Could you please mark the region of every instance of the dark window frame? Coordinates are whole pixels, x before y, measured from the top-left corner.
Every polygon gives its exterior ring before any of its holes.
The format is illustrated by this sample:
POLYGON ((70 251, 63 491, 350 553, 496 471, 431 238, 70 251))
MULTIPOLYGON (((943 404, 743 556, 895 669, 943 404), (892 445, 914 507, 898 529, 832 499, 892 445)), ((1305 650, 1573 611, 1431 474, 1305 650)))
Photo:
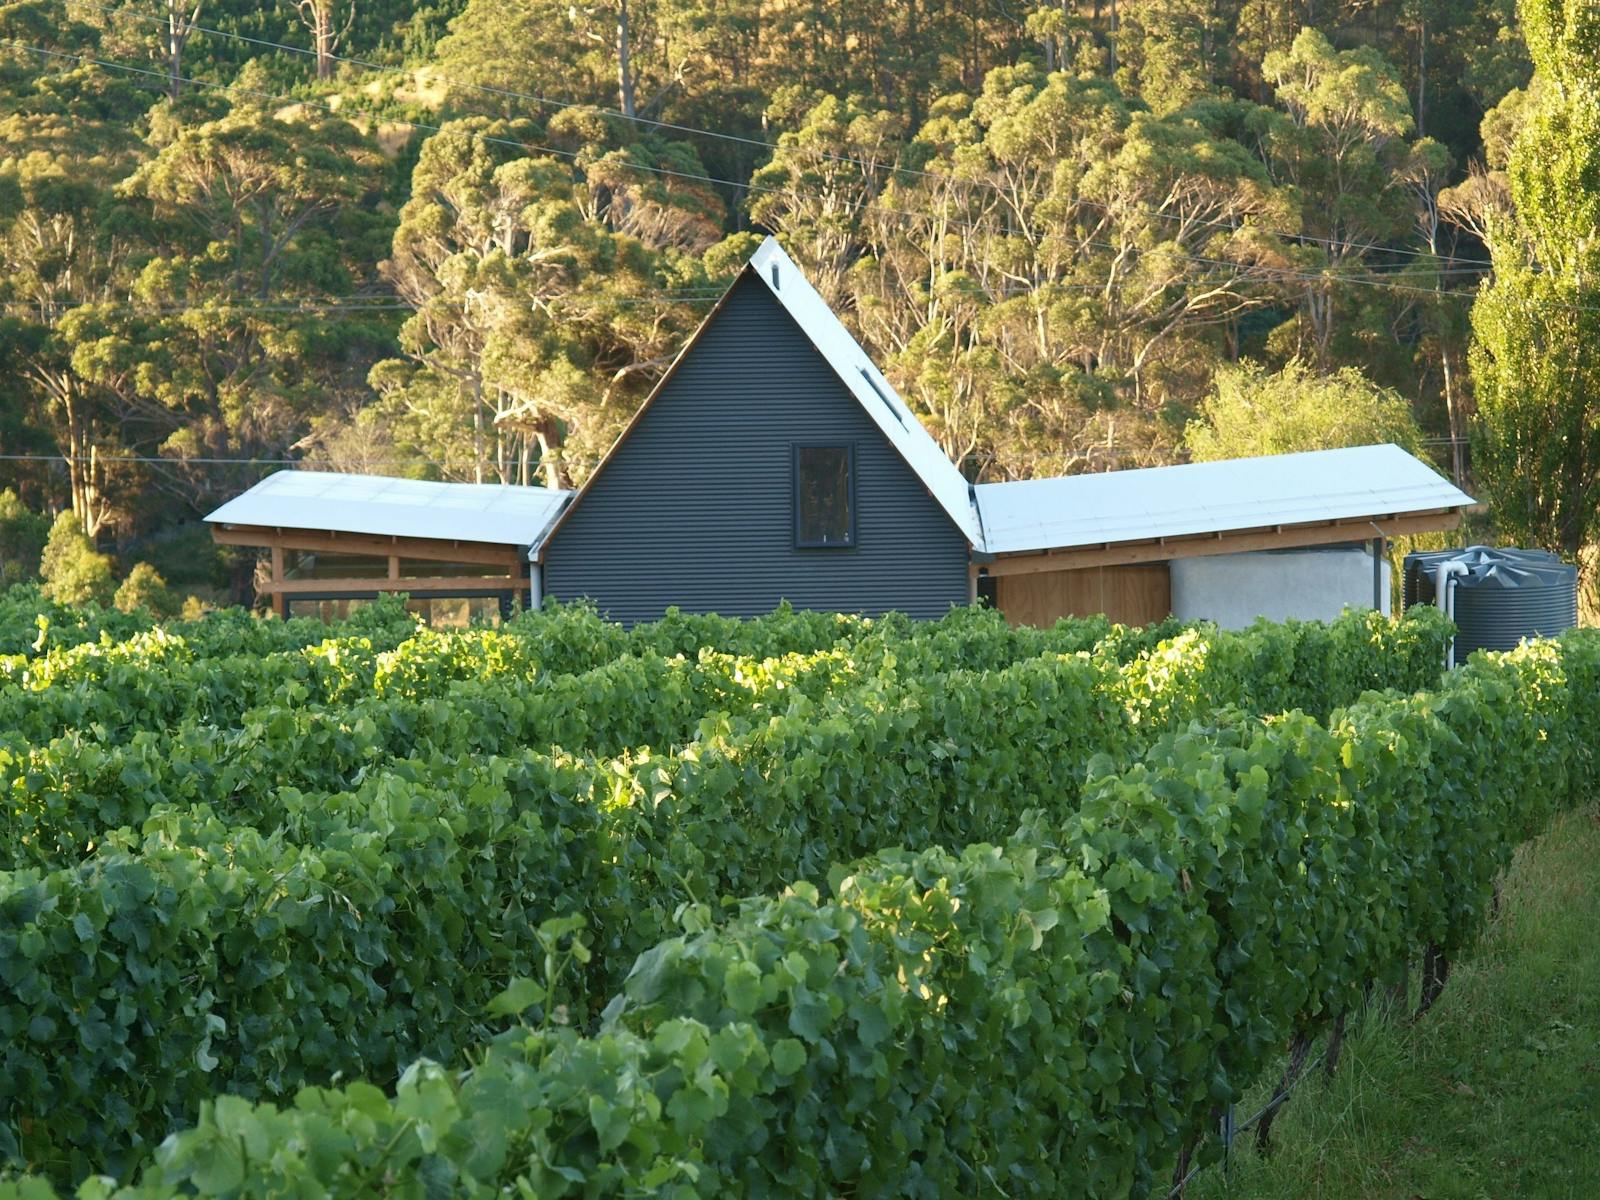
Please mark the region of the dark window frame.
POLYGON ((796 549, 851 550, 858 548, 859 536, 857 494, 857 451, 855 442, 810 441, 791 443, 791 499, 793 544, 796 549), (801 453, 806 450, 819 450, 844 451, 847 456, 849 530, 847 541, 808 541, 802 537, 801 489, 801 453))

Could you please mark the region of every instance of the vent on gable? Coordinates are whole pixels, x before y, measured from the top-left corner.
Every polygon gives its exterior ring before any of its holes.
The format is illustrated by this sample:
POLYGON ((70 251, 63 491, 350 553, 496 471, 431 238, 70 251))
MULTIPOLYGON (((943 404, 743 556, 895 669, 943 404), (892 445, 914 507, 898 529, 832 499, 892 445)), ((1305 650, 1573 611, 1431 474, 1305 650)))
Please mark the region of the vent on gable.
POLYGON ((778 290, 780 286, 779 275, 779 263, 773 262, 770 268, 773 290, 778 290))
POLYGON ((859 371, 864 379, 902 427, 905 428, 905 420, 898 408, 890 398, 877 383, 866 367, 859 367, 859 371))

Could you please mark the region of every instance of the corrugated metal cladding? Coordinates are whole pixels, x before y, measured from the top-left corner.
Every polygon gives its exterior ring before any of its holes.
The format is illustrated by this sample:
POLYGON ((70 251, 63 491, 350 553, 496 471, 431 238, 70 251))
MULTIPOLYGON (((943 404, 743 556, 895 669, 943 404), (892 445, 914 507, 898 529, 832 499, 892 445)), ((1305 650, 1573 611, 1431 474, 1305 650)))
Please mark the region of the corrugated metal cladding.
POLYGON ((667 607, 735 616, 759 616, 786 599, 797 608, 877 614, 894 609, 919 617, 938 617, 968 598, 968 542, 769 292, 747 274, 544 549, 544 593, 565 601, 587 597, 612 618, 627 624, 658 618, 667 607), (856 446, 857 545, 848 549, 797 549, 794 545, 792 446, 802 443, 856 446))

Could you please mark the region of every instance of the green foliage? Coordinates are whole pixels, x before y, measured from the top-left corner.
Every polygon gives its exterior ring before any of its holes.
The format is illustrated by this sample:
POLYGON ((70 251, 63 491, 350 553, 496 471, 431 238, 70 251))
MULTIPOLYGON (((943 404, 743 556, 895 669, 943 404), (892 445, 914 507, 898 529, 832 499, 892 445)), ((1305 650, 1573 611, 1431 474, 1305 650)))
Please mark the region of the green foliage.
POLYGON ((9 999, 31 998, 22 1009, 8 1003, 0 1020, 12 1112, 54 1110, 59 1120, 20 1123, 21 1155, 57 1171, 112 1166, 105 1149, 157 1140, 224 1080, 249 1095, 284 1096, 301 1085, 355 1072, 392 1075, 420 1053, 449 1059, 485 1030, 477 1017, 509 976, 537 972, 547 951, 530 919, 572 893, 564 881, 603 875, 581 813, 566 818, 548 799, 568 791, 559 778, 522 772, 519 785, 544 800, 536 813, 504 788, 476 785, 462 793, 422 791, 393 780, 339 802, 282 797, 280 828, 269 837, 247 827, 228 827, 201 808, 151 817, 141 839, 118 839, 81 868, 47 874, 0 873, 4 931, 0 936, 9 999), (452 983, 441 988, 436 972, 449 963, 452 983))
MULTIPOLYGON (((1503 655, 1479 655, 1430 693, 1370 693, 1321 724, 1297 712, 1260 719, 1234 710, 1161 734, 1131 763, 1099 758, 1076 805, 1026 816, 1012 834, 956 852, 929 846, 882 850, 830 871, 828 894, 802 881, 773 896, 680 906, 680 927, 636 957, 599 1020, 573 1022, 562 985, 592 965, 577 913, 551 917, 519 906, 488 971, 451 969, 451 996, 471 996, 461 1036, 496 1017, 525 1019, 468 1054, 462 1070, 420 1061, 405 1069, 392 1097, 366 1082, 305 1088, 289 1106, 234 1093, 200 1100, 196 1122, 145 1155, 127 1186, 90 1178, 80 1197, 367 1195, 375 1178, 408 1193, 583 1195, 634 1192, 691 1195, 875 1192, 1142 1195, 1166 1185, 1181 1149, 1212 1120, 1213 1106, 1238 1100, 1290 1034, 1324 1028, 1429 943, 1454 954, 1481 929, 1511 849, 1585 789, 1600 676, 1600 639, 1578 632, 1503 655)), ((48 979, 39 1013, 24 1009, 7 1052, 20 1064, 59 1064, 70 1039, 119 1045, 118 989, 72 984, 87 946, 131 938, 139 963, 185 921, 152 922, 142 947, 138 920, 109 916, 114 871, 141 917, 139 870, 186 869, 202 900, 230 869, 247 873, 259 854, 279 866, 246 918, 208 909, 199 920, 239 929, 183 956, 204 975, 233 948, 242 970, 273 970, 314 1044, 330 1020, 340 1055, 371 1032, 315 998, 334 996, 372 1023, 399 1006, 433 1031, 428 987, 397 984, 426 954, 483 955, 482 939, 392 962, 384 954, 397 931, 432 946, 428 916, 455 906, 366 904, 361 923, 319 898, 332 890, 361 906, 383 846, 407 887, 523 896, 505 870, 541 879, 584 839, 560 843, 597 814, 560 806, 564 785, 553 775, 525 779, 556 802, 546 816, 486 798, 476 819, 444 822, 485 851, 426 859, 452 864, 439 880, 409 868, 408 837, 436 845, 449 787, 425 805, 376 780, 357 804, 294 797, 283 843, 175 813, 150 823, 142 856, 117 848, 83 872, 12 877, 6 979, 48 979), (351 836, 342 823, 367 804, 386 814, 383 837, 351 836), (466 861, 497 878, 493 886, 466 885, 466 861), (328 945, 324 956, 289 953, 299 938, 328 945), (361 979, 396 982, 382 1006, 361 979), (198 851, 237 845, 237 864, 198 851), (521 831, 499 846, 504 818, 521 831)), ((174 1014, 148 1075, 202 1096, 246 1053, 270 1068, 289 1024, 250 1025, 270 1001, 260 990, 205 988, 174 1014)), ((35 1177, 0 1186, 6 1200, 54 1194, 35 1177)), ((122 955, 91 958, 94 970, 123 971, 122 955)))
MULTIPOLYGON (((927 625, 783 611, 757 622, 680 615, 623 633, 583 608, 526 614, 503 630, 423 631, 391 600, 333 632, 315 622, 256 621, 239 614, 17 655, 0 663, 0 715, 13 740, 0 746, 4 858, 17 869, 0 876, 0 955, 10 955, 0 1009, 9 1034, 0 1066, 18 1084, 0 1122, 20 1157, 65 1178, 130 1162, 219 1088, 268 1101, 344 1076, 392 1073, 419 1054, 453 1060, 484 1036, 485 1005, 590 1031, 637 961, 717 899, 775 892, 809 878, 845 895, 840 866, 889 846, 1005 842, 1032 810, 1065 822, 1094 782, 1096 756, 1127 756, 1206 709, 1206 696, 1249 705, 1330 704, 1377 685, 1421 686, 1435 679, 1448 627, 1429 609, 1396 626, 1362 613, 1329 625, 1126 632, 1097 620, 1015 631, 995 612, 973 609, 927 625), (47 1094, 61 1119, 42 1125, 26 1115, 47 1094), (744 655, 686 647, 697 640, 755 652, 744 655)), ((800 1072, 809 1023, 772 1050, 784 1076, 800 1072)))
POLYGON ((1495 274, 1472 308, 1472 359, 1479 414, 1474 433, 1474 465, 1490 500, 1497 528, 1511 541, 1575 553, 1600 537, 1600 421, 1596 421, 1596 397, 1600 395, 1600 246, 1592 235, 1600 216, 1600 74, 1595 63, 1600 27, 1586 6, 1527 2, 1522 13, 1536 72, 1507 161, 1513 211, 1494 214, 1488 230, 1495 274))
MULTIPOLYGON (((1466 956, 1452 960, 1448 986, 1421 1021, 1398 1020, 1381 1001, 1347 1026, 1339 1073, 1331 1080, 1308 1079, 1278 1119, 1268 1153, 1235 1140, 1229 1170, 1204 1173, 1190 1185, 1198 1200, 1272 1200, 1315 1193, 1327 1200, 1365 1200, 1378 1195, 1447 1195, 1463 1182, 1490 1195, 1562 1196, 1600 1177, 1600 1147, 1590 1135, 1593 1066, 1600 1044, 1595 1012, 1600 989, 1600 950, 1592 936, 1600 915, 1600 813, 1592 799, 1558 818, 1536 842, 1520 850, 1498 889, 1500 901, 1485 934, 1466 956)), ((1243 1109, 1252 1113, 1269 1100, 1279 1081, 1275 1070, 1248 1096, 1243 1109)))
POLYGON ((213 541, 207 526, 195 525, 172 534, 138 544, 136 552, 140 560, 150 564, 175 591, 198 586, 209 588, 224 587, 227 582, 227 553, 213 541))
POLYGON ((29 581, 37 577, 41 556, 50 532, 50 522, 43 514, 35 513, 25 506, 13 490, 0 490, 0 592, 17 583, 29 581))
POLYGON ((536 453, 543 483, 566 487, 589 471, 658 373, 642 365, 670 356, 698 318, 694 307, 657 298, 665 289, 704 287, 698 255, 720 238, 723 206, 715 195, 675 180, 670 187, 643 170, 665 160, 684 178, 705 174, 692 148, 680 143, 612 145, 612 131, 598 122, 539 125, 531 121, 473 117, 450 122, 423 145, 411 181, 412 199, 401 209, 385 274, 416 311, 400 329, 399 344, 407 358, 380 362, 369 379, 384 399, 383 412, 409 444, 438 446, 445 469, 479 474, 495 462, 508 482, 508 461, 536 453), (583 145, 584 171, 575 171, 566 154, 534 152, 550 139, 583 145), (587 215, 603 196, 614 216, 600 223, 587 215))
POLYGON ((114 590, 110 557, 96 551, 76 515, 63 510, 52 525, 42 552, 39 569, 45 596, 56 603, 71 606, 94 604, 104 607, 110 604, 114 590))
MULTIPOLYGON (((1306 10, 1281 0, 1152 0, 1132 8, 836 2, 772 8, 751 1, 635 0, 573 6, 545 0, 447 0, 419 6, 339 0, 208 10, 203 36, 132 5, 78 11, 56 0, 7 7, 15 45, 0 54, 0 374, 0 434, 8 452, 41 456, 0 473, 126 546, 186 522, 260 477, 256 461, 298 456, 337 469, 460 479, 580 481, 678 351, 760 228, 782 239, 955 460, 988 479, 1172 462, 1219 365, 1245 358, 1355 368, 1408 400, 1428 434, 1465 434, 1465 310, 1474 241, 1501 182, 1469 174, 1469 163, 1498 164, 1503 133, 1477 119, 1527 83, 1527 57, 1507 0, 1420 0, 1306 10)), ((193 578, 139 550, 175 586, 239 587, 241 578, 193 578)))
POLYGON ((169 619, 179 615, 180 603, 159 572, 148 563, 141 562, 136 564, 118 587, 112 605, 120 611, 129 612, 142 609, 159 619, 169 619))
POLYGON ((1252 361, 1218 369, 1212 391, 1185 433, 1185 445, 1196 462, 1384 443, 1393 443, 1415 454, 1421 452, 1422 435, 1408 403, 1394 391, 1374 385, 1356 369, 1345 367, 1325 376, 1319 374, 1297 358, 1275 373, 1252 361))

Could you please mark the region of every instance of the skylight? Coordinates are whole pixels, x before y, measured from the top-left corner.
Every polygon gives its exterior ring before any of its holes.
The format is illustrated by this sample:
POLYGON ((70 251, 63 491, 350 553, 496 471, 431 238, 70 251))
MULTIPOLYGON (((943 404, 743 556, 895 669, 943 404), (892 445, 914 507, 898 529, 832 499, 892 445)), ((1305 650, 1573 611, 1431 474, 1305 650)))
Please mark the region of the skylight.
POLYGON ((905 420, 897 406, 878 384, 866 367, 859 367, 861 375, 879 398, 885 405, 901 426, 905 428, 905 420))

